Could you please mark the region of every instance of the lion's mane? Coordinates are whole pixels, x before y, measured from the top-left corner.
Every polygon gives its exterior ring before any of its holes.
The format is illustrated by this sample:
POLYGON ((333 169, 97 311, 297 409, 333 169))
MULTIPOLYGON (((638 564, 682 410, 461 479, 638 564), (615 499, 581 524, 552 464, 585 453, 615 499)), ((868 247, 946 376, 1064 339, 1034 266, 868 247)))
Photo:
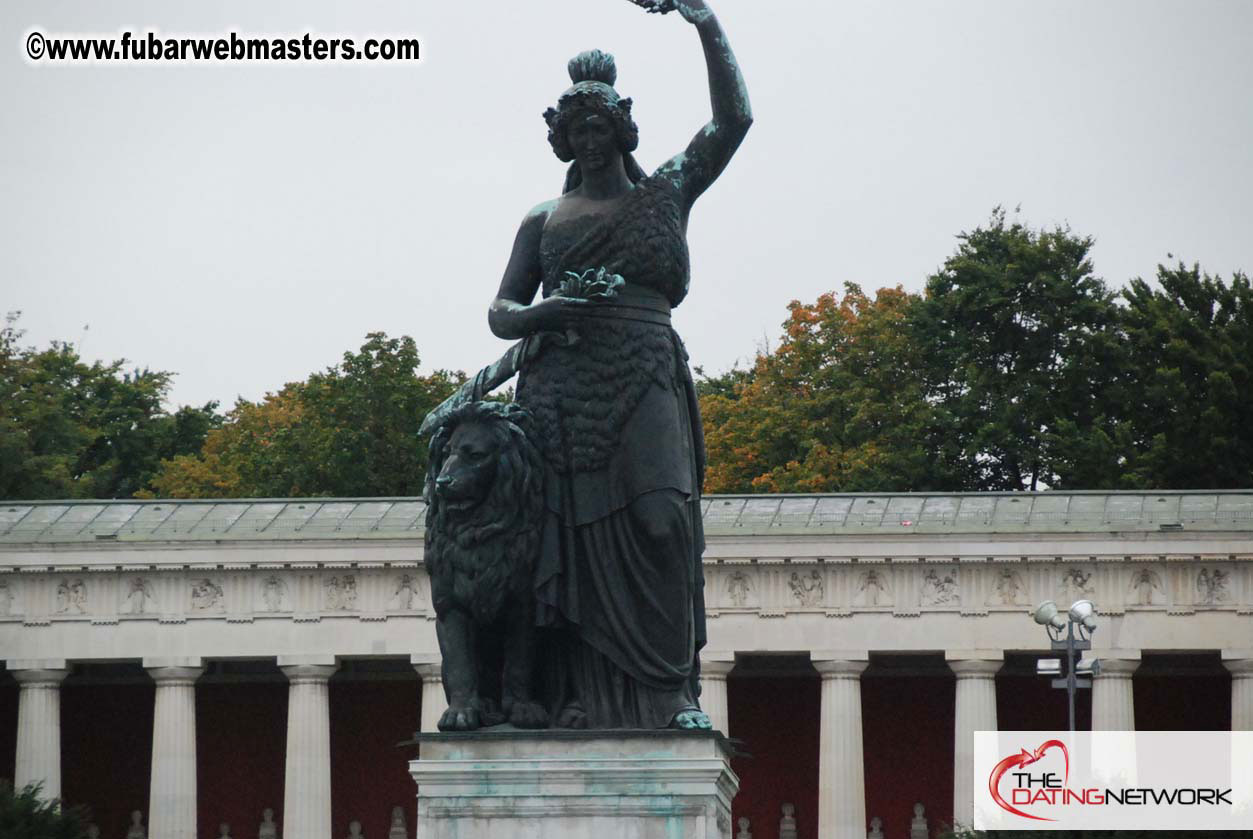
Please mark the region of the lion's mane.
POLYGON ((434 607, 439 617, 455 606, 468 610, 477 623, 490 623, 498 617, 505 604, 518 596, 529 597, 535 560, 538 552, 544 503, 543 490, 544 464, 535 440, 531 414, 517 403, 471 402, 453 411, 432 438, 424 494, 427 503, 424 560, 430 577, 434 607), (486 500, 470 509, 459 512, 442 504, 435 483, 444 463, 448 441, 459 425, 468 421, 479 422, 490 428, 495 439, 497 455, 495 479, 486 500))

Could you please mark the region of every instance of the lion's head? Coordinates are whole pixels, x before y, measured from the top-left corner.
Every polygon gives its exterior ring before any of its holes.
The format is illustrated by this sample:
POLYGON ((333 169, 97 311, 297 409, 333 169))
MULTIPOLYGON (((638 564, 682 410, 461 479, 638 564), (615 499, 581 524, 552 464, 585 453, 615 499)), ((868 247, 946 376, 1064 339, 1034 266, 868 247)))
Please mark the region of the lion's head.
POLYGON ((424 495, 428 505, 428 528, 451 528, 458 543, 477 542, 527 526, 537 527, 542 507, 543 461, 534 441, 531 414, 517 403, 471 402, 454 410, 432 438, 424 495))

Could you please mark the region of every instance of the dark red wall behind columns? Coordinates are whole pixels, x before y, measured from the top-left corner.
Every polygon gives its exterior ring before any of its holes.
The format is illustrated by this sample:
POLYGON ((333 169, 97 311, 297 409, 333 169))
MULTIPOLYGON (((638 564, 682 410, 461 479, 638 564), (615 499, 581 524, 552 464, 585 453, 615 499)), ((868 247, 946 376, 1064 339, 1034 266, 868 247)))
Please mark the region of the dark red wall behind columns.
MULTIPOLYGON (((733 803, 733 822, 742 816, 750 819, 754 837, 776 837, 783 802, 795 804, 799 836, 815 838, 818 834, 818 774, 820 699, 820 681, 816 674, 812 677, 772 677, 736 678, 733 674, 728 681, 728 709, 730 733, 752 757, 733 759, 732 767, 741 780, 740 791, 733 803)), ((732 833, 739 831, 736 823, 732 833)))
POLYGON ((1222 665, 1218 655, 1147 655, 1143 657, 1141 666, 1132 678, 1136 729, 1141 730, 1229 730, 1231 723, 1231 677, 1222 665))
POLYGON ((206 839, 218 836, 218 824, 228 822, 236 839, 250 839, 255 836, 264 808, 272 807, 281 830, 284 787, 288 684, 275 682, 231 682, 197 684, 196 693, 198 831, 206 839))
POLYGON ((950 675, 876 675, 870 670, 861 678, 867 819, 877 816, 882 819, 885 837, 908 836, 913 804, 922 802, 931 830, 952 821, 955 679, 950 675))
MULTIPOLYGON (((1065 690, 1050 687, 1052 678, 1024 672, 1001 672, 996 681, 998 729, 1008 731, 1067 731, 1069 726, 1068 698, 1065 690)), ((1076 692, 1076 730, 1090 730, 1091 716, 1091 689, 1083 689, 1076 692)))
POLYGON ((370 839, 386 839, 392 807, 405 806, 407 831, 413 836, 416 823, 416 788, 408 771, 408 761, 417 755, 415 750, 397 748, 398 743, 412 739, 420 724, 421 680, 414 679, 379 681, 331 681, 330 688, 332 778, 332 826, 335 839, 347 835, 349 820, 360 820, 363 834, 370 839))
POLYGON ((0 779, 14 780, 15 770, 18 698, 19 689, 16 683, 8 680, 0 683, 0 779))
POLYGON ((75 685, 68 681, 62 685, 61 702, 62 780, 63 798, 70 805, 87 805, 103 837, 122 837, 126 834, 131 810, 143 811, 147 823, 155 687, 141 684, 103 684, 75 685))

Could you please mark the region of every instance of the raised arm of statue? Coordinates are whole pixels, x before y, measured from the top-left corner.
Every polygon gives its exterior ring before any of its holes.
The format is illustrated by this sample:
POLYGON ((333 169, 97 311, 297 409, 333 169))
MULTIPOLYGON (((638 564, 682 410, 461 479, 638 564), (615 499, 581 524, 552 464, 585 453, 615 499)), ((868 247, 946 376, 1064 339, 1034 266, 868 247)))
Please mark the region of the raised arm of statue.
POLYGON ((684 19, 695 26, 702 42, 708 73, 712 113, 712 118, 691 141, 685 150, 668 161, 659 169, 659 173, 671 178, 681 190, 688 208, 722 172, 742 141, 753 121, 747 89, 732 50, 720 24, 705 0, 631 0, 653 11, 677 10, 684 19))

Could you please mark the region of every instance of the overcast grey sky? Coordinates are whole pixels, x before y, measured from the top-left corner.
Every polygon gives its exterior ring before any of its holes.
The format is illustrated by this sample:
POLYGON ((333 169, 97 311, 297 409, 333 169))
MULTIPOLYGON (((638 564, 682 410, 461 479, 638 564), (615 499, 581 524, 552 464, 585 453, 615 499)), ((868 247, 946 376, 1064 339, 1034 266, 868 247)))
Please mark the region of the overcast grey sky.
MULTIPOLYGON (((548 150, 541 113, 569 83, 564 64, 575 52, 597 46, 618 56, 618 91, 635 99, 642 165, 649 170, 682 148, 709 115, 698 36, 676 15, 650 16, 623 0, 371 0, 367 2, 5 2, 0 19, 0 306, 22 310, 29 343, 81 339, 84 355, 176 371, 175 402, 254 398, 333 363, 372 330, 415 336, 424 366, 477 370, 508 346, 489 334, 485 317, 520 219, 531 205, 558 194, 565 169, 548 150), (165 32, 419 36, 425 57, 420 63, 65 67, 33 66, 23 59, 24 33, 110 32, 151 27, 165 32)), ((1094 266, 1112 285, 1150 274, 1169 252, 1223 275, 1253 268, 1253 3, 1244 0, 1008 2, 844 2, 840 0, 713 0, 748 81, 757 122, 727 172, 696 206, 691 223, 692 293, 674 317, 695 364, 722 371, 777 334, 789 299, 809 300, 846 282, 917 289, 954 249, 955 235, 984 221, 994 205, 1022 206, 1022 218, 1035 226, 1066 222, 1096 239, 1094 266)))

